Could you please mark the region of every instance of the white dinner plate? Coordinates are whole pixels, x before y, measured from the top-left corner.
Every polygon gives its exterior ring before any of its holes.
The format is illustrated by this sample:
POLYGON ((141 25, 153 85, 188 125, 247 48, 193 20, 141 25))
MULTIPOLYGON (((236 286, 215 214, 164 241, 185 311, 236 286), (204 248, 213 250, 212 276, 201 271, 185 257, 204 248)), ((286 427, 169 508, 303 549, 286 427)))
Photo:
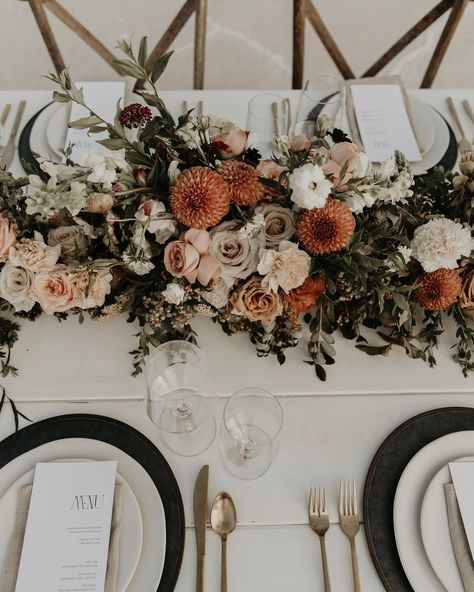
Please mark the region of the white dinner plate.
POLYGON ((406 575, 415 592, 445 592, 445 589, 433 570, 425 552, 421 535, 420 521, 421 507, 424 495, 431 480, 436 473, 448 463, 458 458, 471 455, 474 450, 474 431, 464 431, 450 434, 435 440, 420 450, 410 461, 403 472, 397 487, 394 502, 394 510, 393 517, 395 538, 400 559, 406 575))
POLYGON ((412 106, 413 117, 413 121, 421 155, 424 156, 433 146, 435 139, 435 131, 434 126, 426 111, 423 104, 416 102, 414 102, 412 106))
MULTIPOLYGON (((114 446, 101 441, 84 438, 70 438, 46 443, 16 458, 0 469, 0 495, 4 494, 16 481, 35 466, 37 462, 51 462, 59 458, 86 458, 96 460, 118 460, 118 471, 127 483, 131 484, 141 512, 143 526, 142 547, 137 567, 126 592, 140 592, 156 590, 159 584, 163 568, 166 549, 166 524, 163 506, 160 496, 151 478, 142 466, 125 452, 114 446)), ((4 538, 3 529, 0 529, 0 539, 4 538)), ((0 514, 0 524, 3 524, 3 518, 0 514)), ((120 545, 125 544, 121 537, 120 545)), ((3 508, 0 502, 0 512, 3 508)))
MULTIPOLYGON (((117 592, 125 592, 133 576, 139 560, 142 543, 143 527, 140 509, 136 498, 131 487, 118 472, 116 482, 123 485, 123 513, 119 549, 119 564, 117 578, 117 592)), ((34 468, 32 468, 13 483, 0 499, 0 512, 2 528, 0 542, 0 566, 8 550, 11 537, 15 526, 16 509, 20 488, 33 483, 34 475, 34 468)), ((89 461, 92 459, 76 458, 72 459, 55 459, 54 462, 89 461)))
MULTIPOLYGON (((449 592, 465 592, 458 568, 450 536, 444 485, 452 482, 449 466, 446 465, 436 473, 427 489, 423 500, 420 520, 421 534, 425 550, 432 567, 440 580, 449 592)), ((463 457, 455 461, 473 461, 474 457, 463 457)))

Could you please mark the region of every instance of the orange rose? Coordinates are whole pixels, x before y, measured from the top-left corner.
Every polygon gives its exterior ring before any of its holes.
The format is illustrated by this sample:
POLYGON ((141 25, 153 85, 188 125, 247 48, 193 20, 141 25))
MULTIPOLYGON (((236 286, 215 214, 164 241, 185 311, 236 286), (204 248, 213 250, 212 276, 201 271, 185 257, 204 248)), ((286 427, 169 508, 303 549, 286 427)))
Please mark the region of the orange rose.
POLYGON ((474 267, 471 267, 463 276, 462 287, 462 291, 460 297, 460 305, 464 312, 470 319, 474 321, 474 267))
POLYGON ((302 285, 297 288, 290 291, 287 296, 288 302, 297 313, 301 313, 309 311, 317 302, 326 289, 326 283, 324 275, 321 274, 314 278, 309 277, 304 281, 302 285))

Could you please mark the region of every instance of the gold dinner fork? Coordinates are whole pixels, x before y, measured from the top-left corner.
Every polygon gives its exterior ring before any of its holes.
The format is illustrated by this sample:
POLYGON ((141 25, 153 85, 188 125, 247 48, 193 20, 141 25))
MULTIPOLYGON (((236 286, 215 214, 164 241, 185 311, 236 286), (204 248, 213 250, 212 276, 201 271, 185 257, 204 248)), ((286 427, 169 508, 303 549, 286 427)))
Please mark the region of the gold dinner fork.
POLYGON ((356 535, 359 530, 359 518, 358 514, 356 486, 354 481, 350 482, 343 480, 340 483, 339 509, 340 527, 349 540, 350 544, 352 567, 354 592, 360 592, 360 581, 359 568, 355 540, 356 535))
POLYGON ((326 495, 325 488, 315 487, 310 488, 309 505, 309 524, 313 531, 319 536, 322 562, 325 592, 331 592, 331 588, 325 541, 325 535, 329 528, 330 523, 326 505, 326 495))

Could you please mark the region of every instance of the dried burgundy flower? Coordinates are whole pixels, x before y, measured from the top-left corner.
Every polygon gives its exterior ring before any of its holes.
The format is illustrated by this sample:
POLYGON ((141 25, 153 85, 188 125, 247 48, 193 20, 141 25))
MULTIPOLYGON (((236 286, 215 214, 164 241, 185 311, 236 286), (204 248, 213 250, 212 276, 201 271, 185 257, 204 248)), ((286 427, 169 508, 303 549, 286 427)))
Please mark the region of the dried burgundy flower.
POLYGON ((127 106, 122 112, 120 116, 120 122, 126 127, 130 129, 135 128, 142 127, 151 120, 152 116, 150 108, 142 105, 138 103, 134 103, 127 106))

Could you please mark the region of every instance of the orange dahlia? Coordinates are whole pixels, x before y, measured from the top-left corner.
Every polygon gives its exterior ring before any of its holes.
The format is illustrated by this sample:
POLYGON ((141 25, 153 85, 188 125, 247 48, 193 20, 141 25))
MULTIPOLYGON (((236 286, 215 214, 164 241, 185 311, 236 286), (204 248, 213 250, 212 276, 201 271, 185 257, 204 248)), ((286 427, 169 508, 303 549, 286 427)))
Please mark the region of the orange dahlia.
POLYGON ((222 162, 218 169, 219 172, 229 187, 231 202, 243 205, 253 205, 260 201, 263 197, 265 192, 264 186, 260 183, 258 174, 254 167, 243 162, 232 160, 222 162))
POLYGON ((345 248, 354 232, 355 224, 355 219, 348 207, 341 201, 333 199, 328 199, 324 207, 301 211, 297 218, 296 227, 297 238, 308 252, 313 255, 320 255, 339 251, 345 248))
POLYGON ((302 285, 290 291, 287 296, 287 300, 291 306, 297 313, 301 313, 309 311, 314 306, 326 289, 326 281, 324 275, 322 273, 314 278, 309 277, 304 281, 302 285))
POLYGON ((444 310, 456 302, 462 291, 462 283, 458 273, 456 270, 442 268, 433 272, 425 274, 421 276, 419 285, 415 293, 418 302, 427 310, 440 311, 444 310))
POLYGON ((177 220, 190 228, 205 229, 218 223, 228 212, 230 199, 229 188, 221 176, 214 170, 204 167, 191 167, 180 174, 176 182, 171 188, 170 200, 172 211, 177 220))

